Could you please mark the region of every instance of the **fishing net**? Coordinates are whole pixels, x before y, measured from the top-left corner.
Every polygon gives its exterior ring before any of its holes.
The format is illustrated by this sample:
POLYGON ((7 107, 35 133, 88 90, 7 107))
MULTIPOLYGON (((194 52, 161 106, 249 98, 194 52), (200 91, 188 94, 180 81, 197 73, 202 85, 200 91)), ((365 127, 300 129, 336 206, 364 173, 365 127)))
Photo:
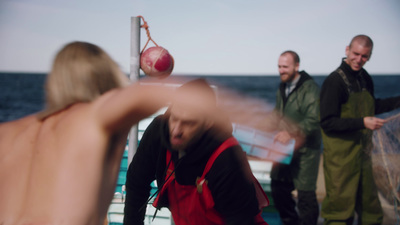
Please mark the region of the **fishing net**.
POLYGON ((400 133, 400 109, 389 113, 378 116, 387 120, 387 123, 381 128, 373 132, 373 139, 372 137, 373 144, 372 153, 373 171, 376 183, 380 193, 382 201, 382 205, 386 204, 388 206, 393 209, 392 214, 398 222, 400 218, 400 210, 399 206, 400 202, 400 133))

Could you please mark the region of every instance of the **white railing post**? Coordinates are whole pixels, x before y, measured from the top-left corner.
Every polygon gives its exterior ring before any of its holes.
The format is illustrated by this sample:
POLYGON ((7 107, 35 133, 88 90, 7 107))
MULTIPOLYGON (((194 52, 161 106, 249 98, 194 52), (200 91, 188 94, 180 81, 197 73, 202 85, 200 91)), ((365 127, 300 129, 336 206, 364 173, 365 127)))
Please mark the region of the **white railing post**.
MULTIPOLYGON (((139 81, 140 65, 140 17, 131 17, 131 33, 130 64, 130 80, 133 82, 139 81)), ((131 129, 129 134, 128 155, 128 167, 136 151, 138 142, 138 125, 134 125, 131 129)))

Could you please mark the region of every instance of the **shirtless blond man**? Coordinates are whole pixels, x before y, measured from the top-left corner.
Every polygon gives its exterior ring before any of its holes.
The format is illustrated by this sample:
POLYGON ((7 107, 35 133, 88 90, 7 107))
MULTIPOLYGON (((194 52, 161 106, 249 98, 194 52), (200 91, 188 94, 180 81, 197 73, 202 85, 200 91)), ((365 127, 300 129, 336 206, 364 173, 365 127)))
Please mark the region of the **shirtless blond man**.
POLYGON ((114 192, 122 155, 131 126, 165 106, 173 93, 160 87, 142 86, 136 84, 128 85, 129 81, 116 64, 102 49, 92 44, 81 42, 74 42, 66 45, 57 55, 46 83, 46 109, 38 114, 28 116, 18 120, 0 124, 0 225, 53 225, 57 224, 74 225, 102 224, 114 192))

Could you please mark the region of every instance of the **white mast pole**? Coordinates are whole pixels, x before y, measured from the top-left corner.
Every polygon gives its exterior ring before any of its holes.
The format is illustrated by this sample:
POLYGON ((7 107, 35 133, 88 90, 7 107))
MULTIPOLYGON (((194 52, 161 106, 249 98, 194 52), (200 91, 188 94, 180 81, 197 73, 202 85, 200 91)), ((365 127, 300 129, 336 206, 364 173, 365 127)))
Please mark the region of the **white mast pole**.
MULTIPOLYGON (((133 83, 139 80, 140 66, 140 17, 131 17, 131 37, 130 60, 130 79, 133 83)), ((128 167, 136 151, 138 142, 138 125, 134 125, 131 129, 129 134, 128 155, 128 167)))

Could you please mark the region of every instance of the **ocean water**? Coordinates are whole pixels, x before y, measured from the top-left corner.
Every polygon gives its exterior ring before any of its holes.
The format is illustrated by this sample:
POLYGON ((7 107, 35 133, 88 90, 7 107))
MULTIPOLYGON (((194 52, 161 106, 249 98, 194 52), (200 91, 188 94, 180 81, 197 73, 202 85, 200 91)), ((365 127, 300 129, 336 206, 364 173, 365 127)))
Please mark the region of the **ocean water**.
MULTIPOLYGON (((43 88, 45 82, 46 74, 24 73, 0 73, 0 122, 10 121, 39 111, 44 108, 45 96, 43 88)), ((175 77, 181 80, 189 80, 201 77, 205 78, 209 83, 218 87, 218 93, 223 95, 226 93, 234 92, 243 98, 240 102, 233 98, 231 102, 225 102, 224 104, 235 106, 240 105, 242 109, 251 110, 255 112, 265 112, 271 110, 275 102, 275 93, 280 81, 278 75, 272 76, 225 76, 208 76, 201 76, 171 76, 166 80, 173 82, 175 77)), ((375 86, 375 97, 382 98, 400 95, 400 90, 399 86, 400 80, 400 74, 396 75, 372 75, 375 86)), ((311 75, 321 87, 326 75, 311 75)))

